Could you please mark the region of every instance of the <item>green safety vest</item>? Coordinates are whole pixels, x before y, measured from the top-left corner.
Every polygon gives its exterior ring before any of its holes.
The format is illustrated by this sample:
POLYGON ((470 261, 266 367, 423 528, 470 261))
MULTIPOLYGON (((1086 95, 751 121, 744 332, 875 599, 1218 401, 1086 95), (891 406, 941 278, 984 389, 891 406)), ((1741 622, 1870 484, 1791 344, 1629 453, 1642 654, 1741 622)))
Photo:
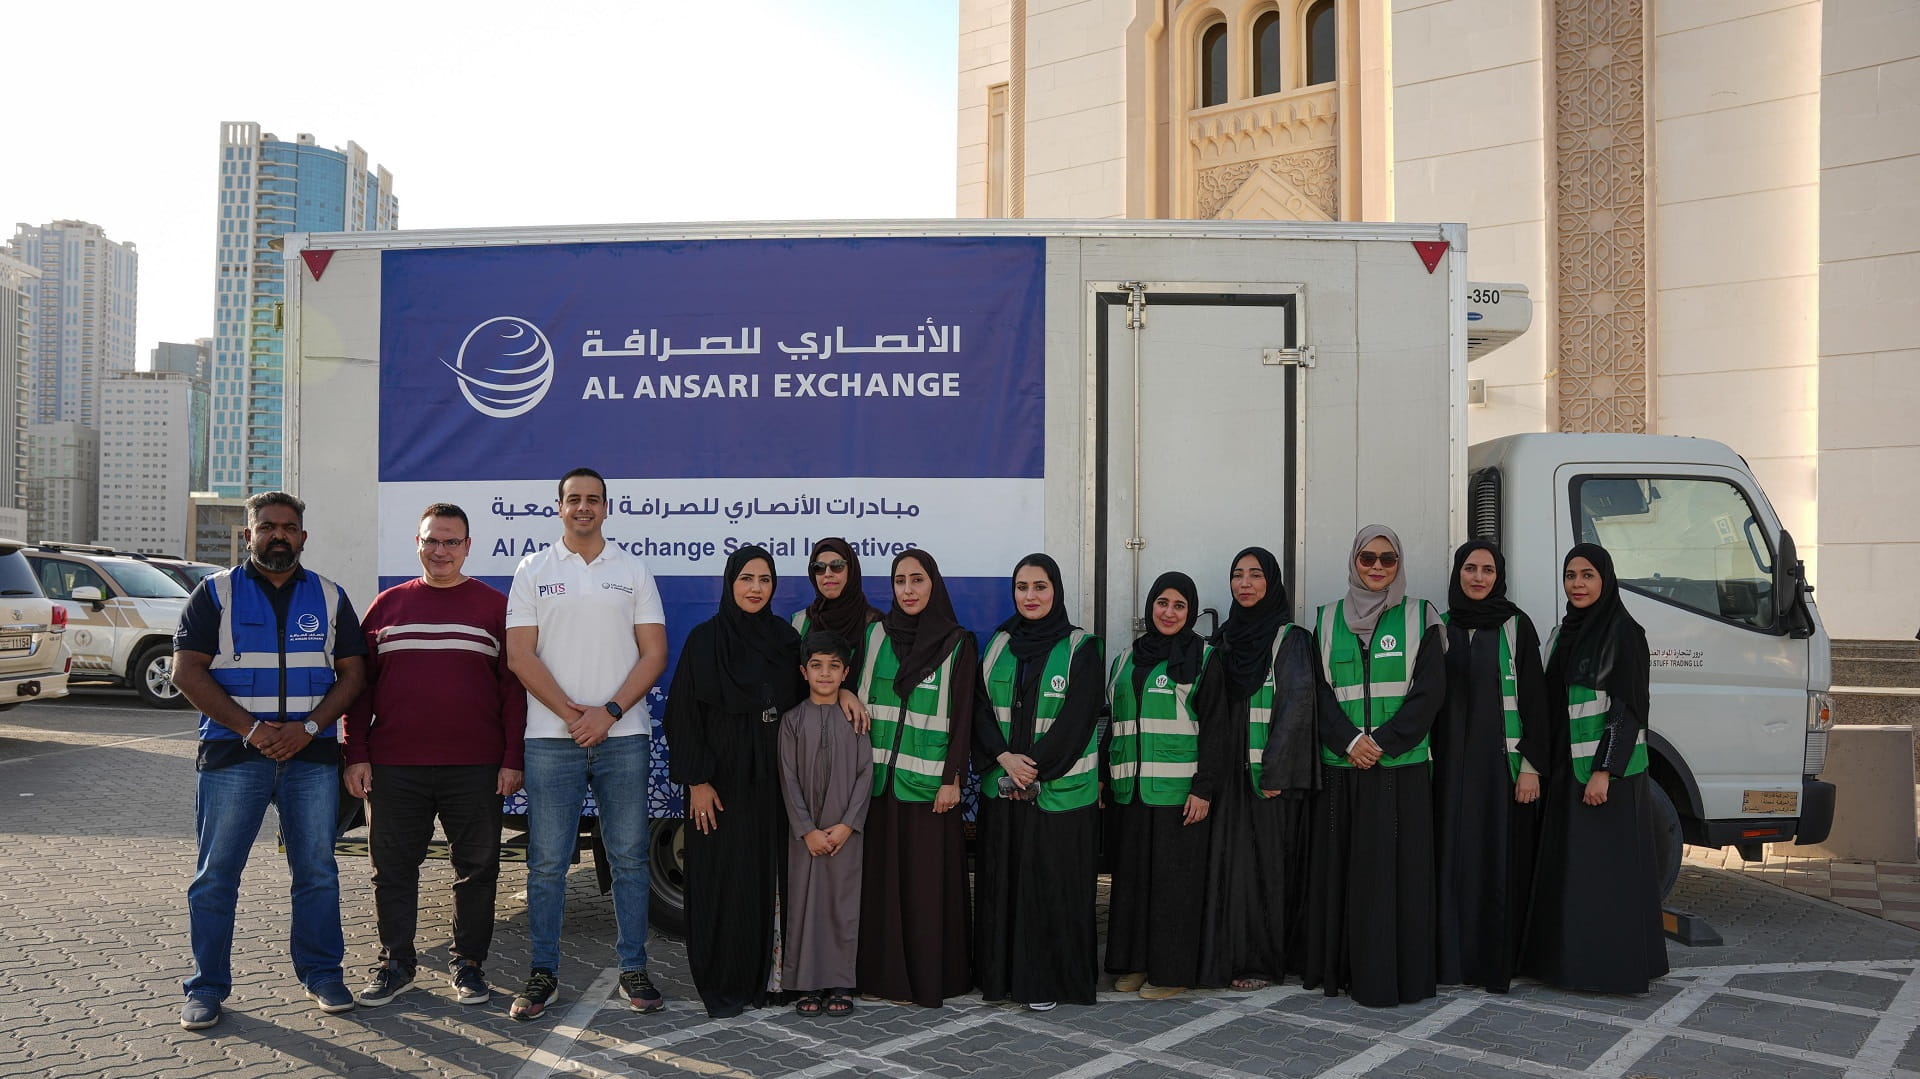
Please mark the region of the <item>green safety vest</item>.
MULTIPOLYGON (((1091 641, 1098 649, 1100 640, 1077 628, 1051 648, 1040 676, 1041 690, 1035 713, 1034 740, 1046 735, 1067 699, 1072 657, 1084 642, 1091 641)), ((1040 782, 1035 805, 1048 812, 1062 812, 1090 806, 1096 800, 1098 783, 1096 764, 1098 729, 1090 731, 1086 745, 1073 767, 1059 778, 1040 782)), ((1003 737, 1011 739, 1013 700, 1018 663, 1008 647, 1010 638, 1005 632, 996 632, 981 665, 988 697, 1003 737)), ((999 780, 1006 772, 996 764, 982 779, 981 792, 984 797, 999 797, 999 780)))
MULTIPOLYGON (((1521 755, 1519 749, 1522 730, 1517 701, 1517 676, 1513 658, 1517 651, 1516 618, 1511 618, 1502 623, 1498 657, 1504 734, 1511 782, 1516 781, 1521 773, 1521 755)), ((1443 622, 1450 622, 1450 613, 1440 615, 1443 622)))
MULTIPOLYGON (((1570 683, 1567 687, 1568 719, 1572 768, 1575 779, 1583 784, 1590 780, 1593 770, 1594 757, 1604 733, 1610 708, 1610 697, 1605 691, 1570 683)), ((1626 769, 1619 775, 1630 776, 1643 773, 1647 769, 1646 727, 1641 727, 1626 769)), ((1549 657, 1557 646, 1559 630, 1556 626, 1548 651, 1549 657)))
POLYGON ((904 704, 892 685, 900 663, 880 622, 869 626, 860 687, 871 718, 870 737, 874 762, 872 794, 877 797, 885 793, 891 778, 895 800, 911 803, 932 803, 940 787, 950 741, 950 694, 954 653, 950 653, 936 670, 912 690, 904 704))
POLYGON ((1252 696, 1249 703, 1249 740, 1248 759, 1249 773, 1256 796, 1263 793, 1260 785, 1263 763, 1263 752, 1270 738, 1272 711, 1275 693, 1273 670, 1281 647, 1289 631, 1296 627, 1292 622, 1281 627, 1274 640, 1263 684, 1252 696))
POLYGON ((1163 661, 1149 671, 1144 682, 1144 700, 1136 700, 1132 686, 1133 650, 1130 646, 1116 660, 1107 686, 1112 716, 1109 769, 1115 803, 1131 804, 1137 788, 1142 803, 1159 806, 1183 806, 1197 772, 1199 725, 1189 698, 1212 656, 1212 646, 1204 646, 1201 670, 1193 683, 1173 682, 1163 661))
POLYGON ((810 626, 809 609, 804 607, 790 616, 790 623, 803 640, 809 632, 810 626))
MULTIPOLYGON (((1403 703, 1416 662, 1429 604, 1425 600, 1408 599, 1380 614, 1363 667, 1363 644, 1344 622, 1344 600, 1318 608, 1316 630, 1323 669, 1343 712, 1352 724, 1366 734, 1389 721, 1403 703)), ((1414 747, 1397 755, 1381 757, 1379 767, 1398 767, 1430 761, 1429 738, 1424 736, 1414 747)), ((1322 762, 1334 767, 1352 768, 1345 754, 1321 745, 1322 762)))

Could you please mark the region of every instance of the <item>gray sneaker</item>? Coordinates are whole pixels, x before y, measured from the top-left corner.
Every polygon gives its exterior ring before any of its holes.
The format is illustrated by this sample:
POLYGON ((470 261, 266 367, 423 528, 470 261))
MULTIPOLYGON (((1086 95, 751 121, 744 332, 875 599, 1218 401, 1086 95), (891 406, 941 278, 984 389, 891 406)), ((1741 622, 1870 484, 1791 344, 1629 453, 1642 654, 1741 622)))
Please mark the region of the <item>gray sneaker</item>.
POLYGON ((414 979, 413 973, 400 967, 396 961, 389 960, 374 967, 367 985, 357 994, 357 1001, 361 1006, 376 1007, 385 1005, 401 992, 410 987, 414 979))
POLYGON ((452 972, 452 982, 457 1001, 463 1004, 483 1004, 490 1000, 491 990, 480 964, 472 961, 458 961, 452 972))
POLYGON ((188 1030, 200 1030, 209 1028, 217 1024, 221 1019, 222 1011, 220 1003, 209 996, 189 995, 182 1009, 180 1020, 181 1028, 188 1030))

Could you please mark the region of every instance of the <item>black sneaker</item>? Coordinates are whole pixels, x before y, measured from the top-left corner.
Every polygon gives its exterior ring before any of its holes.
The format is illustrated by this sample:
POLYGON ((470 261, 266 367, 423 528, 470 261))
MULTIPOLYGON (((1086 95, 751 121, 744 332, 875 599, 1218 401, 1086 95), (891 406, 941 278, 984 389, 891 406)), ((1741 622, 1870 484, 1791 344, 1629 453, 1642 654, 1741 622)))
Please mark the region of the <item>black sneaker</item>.
POLYGON ((664 1007, 664 997, 651 981, 645 969, 622 972, 619 979, 620 985, 634 1011, 645 1013, 656 1012, 664 1007))
POLYGON ((374 966, 368 984, 357 994, 358 1003, 363 1006, 374 1007, 385 1005, 401 992, 410 987, 414 979, 413 972, 405 970, 395 961, 390 960, 374 966))
POLYGON ((534 968, 520 994, 512 1001, 509 1012, 510 1017, 519 1020, 538 1019, 550 1005, 559 1002, 558 983, 554 972, 545 968, 534 968))
POLYGON ((464 1004, 482 1004, 490 1000, 491 990, 479 963, 471 961, 458 961, 452 973, 452 983, 458 1002, 464 1004))
POLYGON ((181 1027, 187 1030, 200 1030, 209 1028, 217 1024, 221 1017, 221 1003, 208 995, 188 995, 179 1018, 181 1027))

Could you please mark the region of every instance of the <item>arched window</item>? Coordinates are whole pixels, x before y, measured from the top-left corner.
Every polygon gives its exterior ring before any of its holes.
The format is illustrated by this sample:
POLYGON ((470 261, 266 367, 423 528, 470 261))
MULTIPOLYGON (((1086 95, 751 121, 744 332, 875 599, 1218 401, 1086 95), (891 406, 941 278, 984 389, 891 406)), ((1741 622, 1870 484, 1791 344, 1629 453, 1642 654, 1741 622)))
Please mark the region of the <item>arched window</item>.
POLYGON ((1307 50, 1306 83, 1312 85, 1335 81, 1337 72, 1336 14, 1334 0, 1318 0, 1308 9, 1305 20, 1305 34, 1307 50))
POLYGON ((1255 19, 1253 26, 1254 54, 1254 95, 1258 96, 1276 93, 1282 89, 1280 78, 1281 71, 1280 50, 1280 17, 1278 10, 1266 12, 1255 19))
POLYGON ((1202 32, 1200 40, 1200 103, 1202 107, 1224 104, 1228 99, 1228 81, 1227 28, 1223 21, 1209 26, 1202 32))

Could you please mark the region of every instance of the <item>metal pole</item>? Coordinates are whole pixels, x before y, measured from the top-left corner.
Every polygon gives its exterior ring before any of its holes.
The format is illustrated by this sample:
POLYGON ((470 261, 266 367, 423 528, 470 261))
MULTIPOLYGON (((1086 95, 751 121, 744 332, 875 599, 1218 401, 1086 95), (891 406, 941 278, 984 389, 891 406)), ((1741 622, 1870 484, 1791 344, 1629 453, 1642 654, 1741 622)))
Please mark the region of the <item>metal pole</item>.
POLYGON ((1122 285, 1129 292, 1128 311, 1128 327, 1132 333, 1133 359, 1132 478, 1132 528, 1126 544, 1131 556, 1131 624, 1136 635, 1144 633, 1147 627, 1146 619, 1142 617, 1140 557, 1146 542, 1141 533, 1142 431, 1142 413, 1141 336, 1146 324, 1145 305, 1145 286, 1139 282, 1127 282, 1122 285))

